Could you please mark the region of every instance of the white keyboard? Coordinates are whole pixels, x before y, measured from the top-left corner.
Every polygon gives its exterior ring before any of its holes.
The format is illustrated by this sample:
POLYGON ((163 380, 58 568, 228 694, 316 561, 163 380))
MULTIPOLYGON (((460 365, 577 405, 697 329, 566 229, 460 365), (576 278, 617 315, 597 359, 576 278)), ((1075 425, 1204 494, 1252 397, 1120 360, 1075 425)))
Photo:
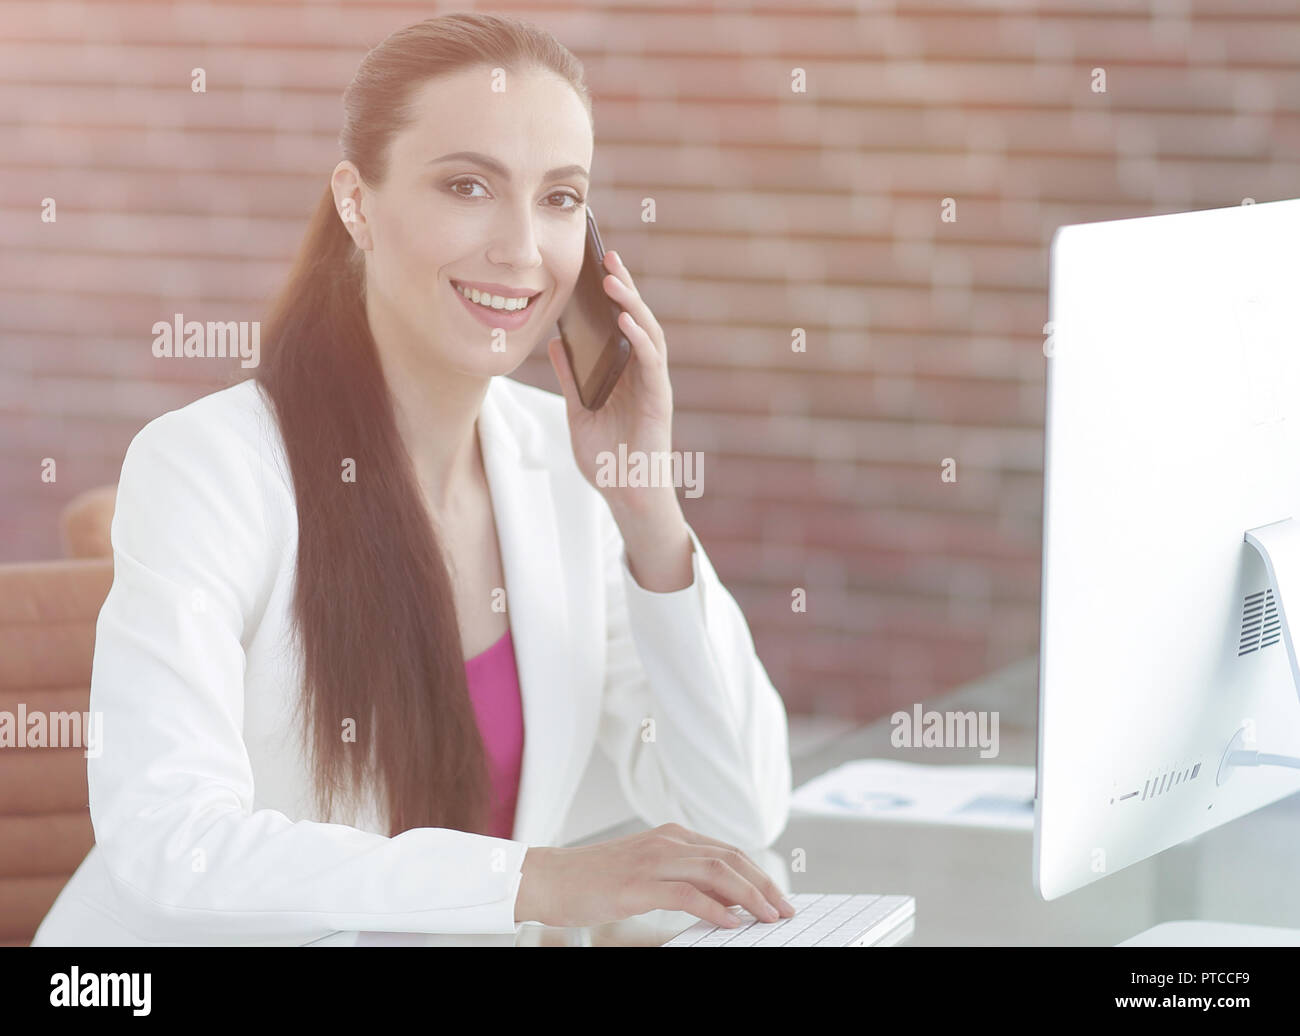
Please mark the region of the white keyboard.
POLYGON ((899 895, 797 893, 787 897, 796 910, 794 917, 771 922, 760 921, 747 910, 734 906, 731 911, 748 924, 734 928, 725 928, 703 920, 662 945, 667 946, 869 946, 878 942, 915 913, 915 900, 913 896, 899 895))

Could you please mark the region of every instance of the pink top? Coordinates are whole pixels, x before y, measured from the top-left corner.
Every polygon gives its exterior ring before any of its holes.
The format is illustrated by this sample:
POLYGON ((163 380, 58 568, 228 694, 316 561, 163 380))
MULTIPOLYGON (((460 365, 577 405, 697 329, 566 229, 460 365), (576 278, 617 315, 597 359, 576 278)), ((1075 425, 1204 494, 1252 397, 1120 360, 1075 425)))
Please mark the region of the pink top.
POLYGON ((507 631, 494 645, 465 662, 469 691, 488 756, 492 776, 494 804, 489 834, 506 839, 512 838, 524 739, 521 697, 511 631, 507 631))

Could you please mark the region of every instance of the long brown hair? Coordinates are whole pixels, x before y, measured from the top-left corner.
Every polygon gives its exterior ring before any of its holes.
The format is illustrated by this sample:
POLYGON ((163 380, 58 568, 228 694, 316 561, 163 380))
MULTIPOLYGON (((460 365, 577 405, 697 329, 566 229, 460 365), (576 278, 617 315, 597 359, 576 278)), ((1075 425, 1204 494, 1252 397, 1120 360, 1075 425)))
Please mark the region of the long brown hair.
MULTIPOLYGON (((426 825, 485 833, 490 805, 490 779, 484 747, 469 695, 450 579, 404 443, 364 307, 364 257, 344 226, 327 183, 286 283, 268 315, 261 364, 253 376, 272 405, 283 438, 297 502, 298 540, 292 629, 305 666, 300 711, 322 816, 331 816, 336 794, 359 801, 365 788, 381 789, 373 801, 387 806, 390 834, 426 825), (341 477, 348 458, 354 461, 355 485, 341 477), (344 740, 345 722, 355 721, 356 743, 344 740)), ((369 186, 385 182, 392 138, 411 122, 411 96, 428 80, 469 67, 551 70, 569 82, 592 115, 581 63, 547 32, 517 19, 477 13, 437 16, 395 32, 367 53, 343 97, 342 156, 354 163, 369 186)))

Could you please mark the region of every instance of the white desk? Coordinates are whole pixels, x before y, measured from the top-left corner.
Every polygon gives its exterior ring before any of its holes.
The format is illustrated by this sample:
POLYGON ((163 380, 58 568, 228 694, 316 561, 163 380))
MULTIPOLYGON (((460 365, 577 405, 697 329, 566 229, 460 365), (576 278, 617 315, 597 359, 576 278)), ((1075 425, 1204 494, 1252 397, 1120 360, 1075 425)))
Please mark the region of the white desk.
MULTIPOLYGON (((901 945, 1143 945, 1133 938, 1164 923, 1194 920, 1269 928, 1273 931, 1164 927, 1148 934, 1147 939, 1202 939, 1210 945, 1235 937, 1274 945, 1280 929, 1300 928, 1300 796, 1291 796, 1049 903, 1038 897, 1032 882, 1032 832, 867 820, 794 816, 773 848, 752 856, 786 891, 902 893, 916 896, 915 930, 901 945), (787 862, 801 849, 807 870, 791 873, 787 862)), ((1036 751, 1037 659, 1032 657, 923 705, 927 708, 998 710, 1001 764, 1034 764, 1036 751)), ((658 945, 696 921, 690 914, 656 912, 588 930, 551 929, 526 924, 517 936, 382 936, 391 945, 658 945)), ((794 763, 795 786, 845 761, 871 757, 930 763, 978 763, 978 749, 898 749, 891 746, 888 716, 830 741, 794 763)), ((632 821, 576 842, 586 844, 645 828, 632 821)), ((340 933, 316 945, 356 945, 358 933, 340 933)))

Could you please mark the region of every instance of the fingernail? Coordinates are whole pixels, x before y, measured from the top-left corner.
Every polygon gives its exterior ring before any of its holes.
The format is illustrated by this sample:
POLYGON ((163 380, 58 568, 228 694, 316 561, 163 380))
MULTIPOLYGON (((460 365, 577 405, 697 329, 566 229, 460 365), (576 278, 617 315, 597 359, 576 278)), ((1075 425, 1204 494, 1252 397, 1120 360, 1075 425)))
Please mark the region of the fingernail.
POLYGON ((793 906, 784 896, 779 897, 781 906, 784 909, 794 913, 795 909, 793 906))

